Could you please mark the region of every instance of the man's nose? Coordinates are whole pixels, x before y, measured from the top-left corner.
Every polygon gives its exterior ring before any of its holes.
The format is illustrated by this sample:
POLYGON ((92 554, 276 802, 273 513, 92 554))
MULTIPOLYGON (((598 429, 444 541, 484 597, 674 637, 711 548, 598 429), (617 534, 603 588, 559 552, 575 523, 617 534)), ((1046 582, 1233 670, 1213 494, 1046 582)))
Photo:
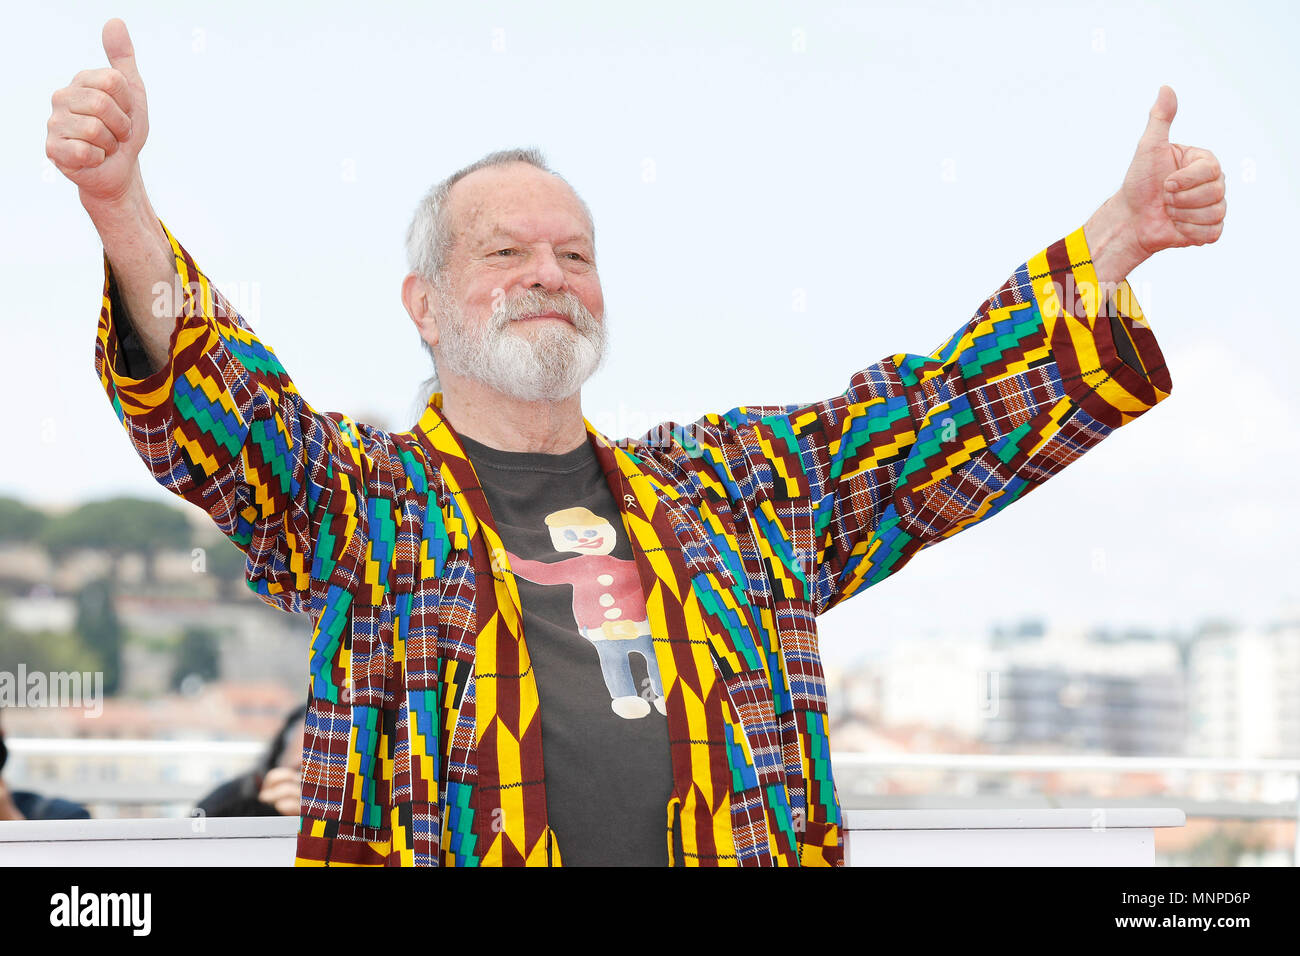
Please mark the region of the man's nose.
POLYGON ((526 275, 522 277, 523 284, 530 289, 544 289, 550 292, 558 292, 564 289, 566 284, 566 275, 553 250, 547 249, 538 249, 529 259, 529 267, 526 275))

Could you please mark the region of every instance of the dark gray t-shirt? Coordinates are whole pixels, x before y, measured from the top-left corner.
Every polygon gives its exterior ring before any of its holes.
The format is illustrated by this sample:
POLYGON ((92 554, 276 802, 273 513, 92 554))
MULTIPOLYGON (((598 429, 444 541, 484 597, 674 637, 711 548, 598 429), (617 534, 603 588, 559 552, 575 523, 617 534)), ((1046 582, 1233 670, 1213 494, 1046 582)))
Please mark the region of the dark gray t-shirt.
POLYGON ((564 454, 501 451, 460 435, 479 479, 519 588, 525 639, 538 687, 548 814, 565 865, 621 865, 664 866, 668 865, 666 809, 673 787, 663 689, 654 655, 639 575, 619 510, 589 441, 564 454))

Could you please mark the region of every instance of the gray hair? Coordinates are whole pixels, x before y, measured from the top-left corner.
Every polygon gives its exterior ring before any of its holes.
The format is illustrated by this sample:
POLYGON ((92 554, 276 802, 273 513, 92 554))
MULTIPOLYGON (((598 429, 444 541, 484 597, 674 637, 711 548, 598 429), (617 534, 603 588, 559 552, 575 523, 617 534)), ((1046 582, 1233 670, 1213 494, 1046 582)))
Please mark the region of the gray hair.
MULTIPOLYGON (((436 284, 444 280, 443 274, 454 240, 450 223, 445 214, 446 201, 453 186, 463 178, 481 169, 522 162, 555 176, 568 185, 567 180, 548 166, 540 150, 530 147, 496 151, 459 170, 432 187, 419 203, 407 232, 406 247, 409 270, 436 284)), ((593 232, 592 238, 594 243, 594 222, 589 207, 574 190, 593 232)))
MULTIPOLYGON (((548 166, 541 151, 534 147, 497 150, 459 170, 433 186, 418 204, 406 235, 406 250, 409 270, 428 280, 440 295, 448 292, 445 271, 455 238, 446 215, 446 202, 453 186, 468 175, 481 169, 522 162, 555 176, 573 188, 563 177, 548 166)), ((433 349, 422 338, 422 343, 434 364, 433 375, 421 385, 421 398, 417 397, 417 414, 422 411, 432 393, 440 389, 433 349)), ((587 204, 574 189, 574 195, 584 209, 594 245, 594 220, 587 204)))

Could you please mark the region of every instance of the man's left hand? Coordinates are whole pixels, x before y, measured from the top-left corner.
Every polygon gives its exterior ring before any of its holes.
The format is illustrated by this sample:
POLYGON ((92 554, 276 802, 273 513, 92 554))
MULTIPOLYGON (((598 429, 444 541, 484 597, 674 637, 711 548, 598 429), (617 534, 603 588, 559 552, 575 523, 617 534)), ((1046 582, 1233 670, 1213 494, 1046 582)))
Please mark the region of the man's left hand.
POLYGON ((1170 87, 1162 86, 1120 190, 1103 205, 1084 228, 1100 282, 1117 282, 1145 259, 1164 249, 1213 243, 1221 236, 1226 212, 1225 179, 1218 160, 1210 150, 1173 143, 1169 139, 1170 126, 1177 111, 1177 98, 1170 87))

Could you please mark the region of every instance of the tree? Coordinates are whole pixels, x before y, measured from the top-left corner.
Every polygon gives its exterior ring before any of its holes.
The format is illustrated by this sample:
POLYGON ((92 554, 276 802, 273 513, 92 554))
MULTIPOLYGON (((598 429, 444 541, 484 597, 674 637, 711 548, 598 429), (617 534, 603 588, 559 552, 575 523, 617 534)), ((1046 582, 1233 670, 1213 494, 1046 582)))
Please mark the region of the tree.
POLYGON ((86 647, 97 655, 104 678, 104 693, 110 696, 117 693, 121 680, 123 632, 115 607, 112 583, 107 577, 88 582, 77 594, 75 630, 86 647))
POLYGON ((19 500, 11 497, 0 497, 0 541, 20 541, 24 542, 36 540, 49 520, 49 516, 43 511, 30 507, 19 500))
POLYGON ((184 679, 191 675, 195 675, 206 681, 213 680, 219 676, 220 669, 219 664, 218 635, 213 630, 200 626, 187 626, 184 631, 177 652, 171 683, 173 690, 179 690, 184 679))
POLYGON ((115 577, 117 563, 125 553, 138 553, 144 556, 146 580, 152 584, 155 580, 153 561, 158 551, 170 548, 188 549, 194 531, 184 513, 168 505, 143 499, 121 497, 84 504, 50 520, 42 531, 41 542, 58 558, 78 548, 106 550, 113 559, 115 577))

